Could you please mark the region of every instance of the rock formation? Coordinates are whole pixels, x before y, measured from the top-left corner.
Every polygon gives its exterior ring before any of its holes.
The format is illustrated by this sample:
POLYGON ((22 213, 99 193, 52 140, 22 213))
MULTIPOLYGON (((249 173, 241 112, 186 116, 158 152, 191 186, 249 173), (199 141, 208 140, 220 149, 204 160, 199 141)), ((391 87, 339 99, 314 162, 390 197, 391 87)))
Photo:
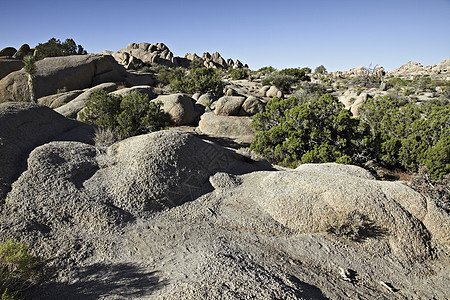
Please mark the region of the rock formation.
MULTIPOLYGON (((176 299, 181 298, 209 299, 214 298, 311 298, 315 299, 372 298, 444 298, 449 294, 448 269, 448 215, 426 198, 400 182, 377 181, 369 172, 355 166, 332 164, 307 164, 294 169, 275 169, 267 163, 222 147, 191 134, 169 130, 129 138, 104 148, 77 141, 55 141, 55 137, 79 124, 37 105, 18 103, 1 104, 0 123, 8 129, 6 134, 2 131, 0 151, 9 155, 7 160, 24 167, 2 182, 11 188, 0 210, 0 234, 27 242, 35 254, 42 256, 48 270, 55 270, 41 284, 27 291, 25 296, 33 299, 158 298, 176 299), (356 240, 329 234, 326 221, 344 215, 346 222, 360 221, 356 240)), ((228 118, 206 113, 214 118, 228 118)))
POLYGON ((121 49, 116 52, 106 50, 101 52, 100 54, 113 56, 115 60, 129 70, 135 70, 138 65, 147 64, 158 64, 171 67, 188 67, 193 60, 198 59, 203 60, 203 66, 210 68, 219 68, 223 69, 234 68, 241 68, 245 66, 238 60, 234 63, 232 59, 225 60, 217 51, 212 55, 206 51, 201 58, 196 54, 187 53, 184 57, 179 57, 174 55, 165 44, 161 43, 152 44, 148 43, 130 43, 126 49, 121 49))

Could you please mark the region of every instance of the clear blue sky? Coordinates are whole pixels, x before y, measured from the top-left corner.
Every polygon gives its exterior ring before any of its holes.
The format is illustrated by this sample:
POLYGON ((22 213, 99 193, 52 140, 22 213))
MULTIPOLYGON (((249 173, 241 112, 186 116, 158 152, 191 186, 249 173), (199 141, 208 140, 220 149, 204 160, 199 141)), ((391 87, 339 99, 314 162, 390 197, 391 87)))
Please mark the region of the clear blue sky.
POLYGON ((347 0, 287 1, 283 0, 237 1, 177 1, 90 0, 56 1, 0 0, 0 48, 10 46, 17 47, 26 42, 32 47, 53 37, 60 39, 72 38, 92 54, 105 50, 116 51, 131 42, 165 43, 177 57, 189 52, 199 54, 218 51, 225 58, 239 59, 254 69, 270 65, 276 68, 308 66, 313 69, 322 63, 329 71, 346 70, 361 65, 378 64, 390 71, 409 61, 418 61, 425 65, 437 64, 442 60, 450 57, 450 0, 381 0, 377 1, 347 0))

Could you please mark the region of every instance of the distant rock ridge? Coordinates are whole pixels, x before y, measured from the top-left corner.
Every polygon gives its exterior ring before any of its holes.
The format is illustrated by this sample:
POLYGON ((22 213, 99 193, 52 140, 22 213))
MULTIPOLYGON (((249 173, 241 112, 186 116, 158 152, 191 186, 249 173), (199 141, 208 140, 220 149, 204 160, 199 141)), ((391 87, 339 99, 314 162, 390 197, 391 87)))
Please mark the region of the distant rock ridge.
MULTIPOLYGON (((393 76, 427 75, 444 74, 450 73, 450 59, 443 59, 439 64, 435 64, 430 66, 424 66, 418 62, 414 62, 410 61, 398 68, 392 71, 388 72, 385 71, 384 67, 380 66, 375 66, 373 71, 375 75, 380 76, 388 75, 393 76)), ((358 67, 351 69, 347 71, 338 71, 330 73, 335 77, 344 76, 359 76, 367 74, 368 70, 363 66, 358 66, 358 67)))
POLYGON ((106 50, 100 52, 100 54, 113 56, 115 60, 129 70, 134 70, 143 64, 158 64, 170 67, 189 67, 192 61, 197 60, 203 60, 203 65, 208 68, 216 68, 223 69, 249 67, 243 64, 238 60, 234 61, 231 58, 226 60, 218 52, 214 52, 212 55, 208 52, 203 53, 202 58, 195 53, 188 53, 183 57, 175 56, 165 44, 161 43, 152 44, 143 42, 145 43, 132 43, 128 44, 126 49, 121 49, 115 52, 106 50))

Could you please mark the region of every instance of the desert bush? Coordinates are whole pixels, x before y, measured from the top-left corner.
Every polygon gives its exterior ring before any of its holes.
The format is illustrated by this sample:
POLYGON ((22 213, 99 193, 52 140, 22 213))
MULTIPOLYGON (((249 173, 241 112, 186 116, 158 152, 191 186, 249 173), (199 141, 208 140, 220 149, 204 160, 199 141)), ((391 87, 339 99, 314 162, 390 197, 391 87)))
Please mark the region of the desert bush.
POLYGON ((306 71, 312 71, 308 68, 304 68, 302 69, 296 68, 287 68, 280 71, 279 70, 279 74, 283 75, 287 75, 292 76, 295 78, 295 82, 306 81, 311 81, 310 77, 306 75, 306 71))
POLYGON ((338 211, 324 216, 322 226, 323 230, 331 234, 354 241, 361 242, 370 237, 381 237, 386 235, 387 231, 378 226, 366 216, 356 211, 347 212, 345 211, 338 211))
POLYGON ((107 127, 97 127, 95 130, 94 141, 96 146, 99 147, 107 147, 111 145, 120 140, 120 136, 112 129, 107 127))
POLYGON ((117 95, 113 95, 102 91, 98 91, 93 94, 87 103, 85 110, 80 113, 81 120, 87 123, 102 126, 110 129, 123 138, 155 131, 162 129, 165 125, 165 117, 158 103, 149 101, 148 95, 137 92, 134 92, 124 97, 117 95))
POLYGON ((295 78, 292 76, 288 75, 284 75, 276 73, 274 73, 267 76, 267 77, 262 80, 262 84, 265 85, 273 85, 285 93, 290 93, 293 84, 297 82, 295 78))
POLYGON ((266 75, 271 73, 276 72, 276 69, 271 66, 265 66, 267 67, 263 67, 257 70, 256 72, 262 74, 262 75, 266 75))
POLYGON ((8 239, 0 243, 0 294, 2 295, 2 299, 14 299, 18 292, 22 292, 33 285, 37 283, 40 273, 38 269, 39 260, 40 259, 30 254, 27 246, 11 239, 8 239))
POLYGON ((189 65, 189 69, 205 68, 203 67, 205 67, 204 62, 204 60, 203 59, 199 57, 195 57, 190 63, 189 65))
POLYGON ((173 90, 184 93, 194 93, 199 92, 203 94, 209 92, 218 97, 222 93, 223 85, 219 71, 215 69, 202 67, 193 69, 187 71, 182 68, 174 68, 163 71, 158 76, 158 80, 164 83, 168 83, 173 90))
POLYGON ((65 42, 61 42, 59 39, 51 38, 48 42, 44 43, 39 43, 35 48, 36 58, 41 59, 47 57, 65 56, 74 55, 81 55, 87 53, 81 45, 77 45, 73 39, 66 39, 65 42))
POLYGON ((328 93, 327 89, 324 85, 316 83, 304 82, 302 82, 297 88, 296 92, 295 92, 294 96, 298 98, 304 98, 309 96, 312 97, 319 97, 327 93, 328 93))
POLYGON ((229 69, 227 73, 233 80, 238 80, 248 78, 250 74, 249 70, 244 68, 237 68, 235 69, 229 69))
POLYGON ((370 99, 362 105, 359 111, 363 127, 367 126, 369 134, 365 137, 365 144, 372 157, 388 166, 397 166, 413 172, 418 170, 422 164, 428 168, 433 179, 440 179, 450 172, 450 105, 441 106, 435 104, 417 105, 416 103, 406 102, 401 98, 393 98, 389 96, 370 99))
POLYGON ((309 100, 298 99, 293 97, 286 99, 274 98, 268 102, 263 113, 256 114, 253 119, 252 125, 258 132, 254 141, 251 145, 251 150, 255 151, 273 163, 296 168, 297 164, 306 163, 337 162, 344 163, 353 163, 352 158, 359 148, 358 140, 360 136, 358 130, 359 120, 351 118, 351 113, 333 96, 329 94, 309 100))

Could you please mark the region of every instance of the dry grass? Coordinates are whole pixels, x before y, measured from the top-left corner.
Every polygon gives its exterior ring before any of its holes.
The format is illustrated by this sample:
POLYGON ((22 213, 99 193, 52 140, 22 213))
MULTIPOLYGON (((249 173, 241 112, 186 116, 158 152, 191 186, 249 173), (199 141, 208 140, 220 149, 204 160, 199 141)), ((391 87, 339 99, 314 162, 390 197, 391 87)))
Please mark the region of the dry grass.
POLYGON ((95 131, 94 141, 96 146, 99 147, 108 147, 121 139, 119 135, 113 130, 109 128, 103 127, 97 127, 95 131))
POLYGON ((366 216, 356 211, 349 212, 339 211, 327 215, 324 217, 322 226, 323 230, 331 234, 357 242, 362 242, 366 239, 371 237, 373 238, 385 236, 387 231, 378 226, 366 216))

